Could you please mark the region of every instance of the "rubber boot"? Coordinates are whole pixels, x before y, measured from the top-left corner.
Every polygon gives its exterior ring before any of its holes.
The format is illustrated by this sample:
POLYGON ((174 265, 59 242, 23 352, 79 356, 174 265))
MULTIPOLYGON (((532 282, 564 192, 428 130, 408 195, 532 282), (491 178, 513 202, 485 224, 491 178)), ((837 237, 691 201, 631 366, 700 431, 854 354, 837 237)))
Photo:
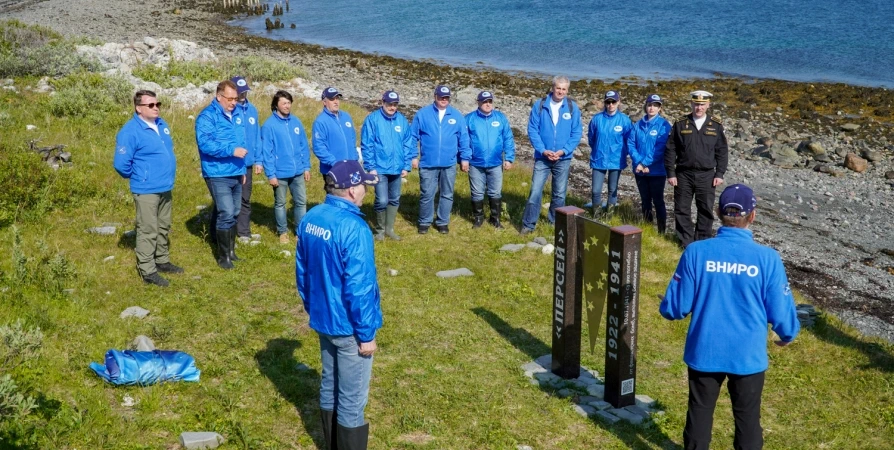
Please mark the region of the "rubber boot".
POLYGON ((483 207, 484 209, 484 204, 483 200, 479 201, 472 201, 473 216, 474 220, 472 228, 480 228, 483 223, 484 219, 484 214, 483 207))
POLYGON ((337 450, 367 450, 369 427, 369 422, 359 427, 351 428, 346 428, 339 424, 337 426, 337 450))
POLYGON ((235 225, 228 230, 229 244, 228 248, 229 250, 229 256, 231 261, 239 261, 242 260, 236 256, 235 251, 237 234, 237 230, 235 225))
POLYGON ((500 219, 502 214, 502 199, 499 197, 495 198, 490 198, 489 201, 491 213, 489 220, 489 223, 498 229, 503 229, 500 219))
POLYGON ((385 232, 387 220, 387 210, 384 210, 375 212, 376 218, 376 222, 374 228, 375 233, 374 236, 375 240, 381 241, 385 241, 385 232))
POLYGON ((385 235, 389 238, 398 241, 402 239, 397 235, 394 231, 394 227, 398 211, 398 205, 388 205, 386 208, 385 231, 385 235))
POLYGON ((327 449, 332 450, 336 450, 337 448, 336 423, 337 425, 336 412, 334 411, 329 411, 320 409, 322 425, 322 430, 326 444, 327 449))
POLYGON ((657 221, 657 225, 658 233, 663 236, 666 232, 666 218, 662 219, 663 218, 658 218, 657 221))
POLYGON ((217 262, 220 267, 224 269, 231 269, 234 267, 230 259, 229 247, 230 243, 229 236, 229 230, 216 230, 216 241, 218 252, 217 262))

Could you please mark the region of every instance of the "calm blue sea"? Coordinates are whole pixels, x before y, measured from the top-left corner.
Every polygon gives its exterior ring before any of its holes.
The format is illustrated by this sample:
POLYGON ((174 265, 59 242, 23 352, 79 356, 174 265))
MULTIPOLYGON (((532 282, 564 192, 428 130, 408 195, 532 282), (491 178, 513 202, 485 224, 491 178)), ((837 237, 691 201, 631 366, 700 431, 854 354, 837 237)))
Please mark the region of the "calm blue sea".
POLYGON ((704 77, 717 73, 730 75, 803 81, 832 81, 860 85, 894 87, 894 0, 749 0, 692 0, 684 1, 650 0, 619 1, 549 0, 465 0, 445 1, 423 0, 291 0, 290 11, 279 17, 286 23, 286 28, 267 33, 263 17, 250 17, 234 22, 258 35, 415 59, 433 59, 456 65, 484 64, 501 70, 567 74, 573 77, 613 79, 628 76, 655 78, 704 77))

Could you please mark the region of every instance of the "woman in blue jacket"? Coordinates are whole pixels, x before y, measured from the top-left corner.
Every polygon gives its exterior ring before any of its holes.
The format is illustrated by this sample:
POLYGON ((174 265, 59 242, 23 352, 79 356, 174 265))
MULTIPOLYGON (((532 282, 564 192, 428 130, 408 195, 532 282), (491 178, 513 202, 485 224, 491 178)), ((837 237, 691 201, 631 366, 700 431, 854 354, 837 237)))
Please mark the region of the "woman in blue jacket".
POLYGON ((656 213, 658 230, 660 234, 665 234, 667 213, 664 198, 664 188, 666 180, 666 173, 664 163, 665 146, 673 126, 660 115, 663 100, 658 94, 650 94, 644 102, 644 117, 636 123, 629 137, 627 145, 634 169, 635 178, 642 201, 642 212, 645 220, 651 222, 653 218, 653 205, 656 213))
POLYGON ((627 141, 632 125, 628 115, 618 111, 621 97, 617 91, 607 91, 604 98, 604 110, 593 117, 590 123, 588 131, 588 142, 591 148, 590 161, 590 166, 592 170, 592 205, 595 217, 601 203, 602 187, 606 177, 608 178, 608 197, 605 210, 612 210, 617 204, 619 174, 627 166, 627 141))
POLYGON ((310 152, 304 127, 298 117, 290 114, 293 97, 287 91, 279 90, 273 97, 271 104, 272 113, 261 128, 263 161, 264 170, 274 193, 274 214, 276 222, 277 232, 280 236, 280 243, 285 244, 290 242, 285 204, 287 191, 291 192, 293 207, 293 220, 297 227, 306 212, 306 184, 310 179, 310 152))

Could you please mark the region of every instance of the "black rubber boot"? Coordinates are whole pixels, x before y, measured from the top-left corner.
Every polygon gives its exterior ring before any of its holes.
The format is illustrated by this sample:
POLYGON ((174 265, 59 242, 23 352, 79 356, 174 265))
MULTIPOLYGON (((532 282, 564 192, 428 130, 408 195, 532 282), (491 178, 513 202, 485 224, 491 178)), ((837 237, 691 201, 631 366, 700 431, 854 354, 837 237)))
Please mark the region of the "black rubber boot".
POLYGON ((398 206, 392 205, 388 205, 386 208, 385 231, 385 236, 392 239, 397 241, 401 240, 400 236, 396 235, 394 231, 394 227, 398 211, 398 206))
POLYGON ((472 228, 479 228, 483 224, 484 218, 484 204, 483 200, 481 201, 472 201, 473 215, 474 220, 472 228))
POLYGON ((241 260, 235 253, 236 242, 237 232, 236 226, 234 226, 228 230, 229 243, 228 247, 229 251, 229 256, 231 261, 237 261, 241 260))
POLYGON ((498 229, 502 229, 503 227, 500 220, 502 213, 502 200, 499 196, 498 198, 490 198, 489 201, 491 213, 489 220, 489 223, 498 229))
POLYGON ((658 233, 663 236, 666 232, 666 218, 664 219, 658 218, 657 221, 657 225, 658 233))
POLYGON ((330 450, 336 450, 337 448, 336 423, 337 425, 336 412, 334 411, 329 411, 320 409, 320 414, 321 413, 322 429, 327 448, 330 450))
POLYGON ((343 427, 341 424, 337 425, 337 450, 367 450, 369 427, 369 422, 359 427, 351 428, 343 427))
POLYGON ((216 241, 218 252, 217 262, 220 267, 224 269, 231 269, 234 267, 230 259, 230 252, 229 248, 230 244, 229 235, 229 230, 216 230, 216 241))
POLYGON ((376 222, 374 228, 374 236, 375 240, 381 241, 385 241, 385 232, 387 220, 387 213, 388 212, 385 210, 375 212, 376 218, 376 222))

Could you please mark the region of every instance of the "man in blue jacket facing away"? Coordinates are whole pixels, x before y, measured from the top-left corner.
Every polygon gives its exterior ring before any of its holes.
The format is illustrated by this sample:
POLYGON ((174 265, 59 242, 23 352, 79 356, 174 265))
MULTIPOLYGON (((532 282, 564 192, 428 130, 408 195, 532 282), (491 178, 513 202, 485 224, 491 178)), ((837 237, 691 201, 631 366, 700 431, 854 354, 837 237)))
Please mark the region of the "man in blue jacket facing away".
POLYGON ((794 302, 781 258, 775 250, 755 243, 749 227, 754 222, 756 202, 752 191, 747 185, 737 184, 726 188, 721 195, 717 212, 723 222, 716 237, 694 242, 686 247, 660 306, 661 315, 670 320, 680 320, 691 314, 691 318, 683 358, 688 367, 689 395, 687 419, 684 431, 684 445, 686 449, 709 449, 714 410, 722 382, 727 378, 735 422, 734 449, 762 449, 763 442, 760 414, 761 397, 768 363, 766 343, 768 322, 780 339, 774 342, 779 346, 786 346, 794 340, 800 329, 794 302))
POLYGON ((376 215, 375 240, 384 240, 386 236, 394 240, 401 240, 394 230, 400 199, 403 180, 411 169, 411 161, 414 154, 410 148, 410 126, 404 115, 398 112, 399 96, 397 92, 389 90, 383 93, 381 108, 369 114, 363 124, 361 132, 361 151, 364 168, 371 174, 379 176, 379 183, 376 183, 374 209, 376 215))
POLYGON ((439 85, 435 88, 433 105, 421 108, 415 115, 411 127, 411 136, 410 147, 413 154, 412 168, 418 168, 420 175, 420 198, 417 230, 419 234, 427 234, 434 217, 434 198, 436 192, 440 192, 440 196, 435 224, 438 231, 443 234, 449 233, 449 222, 452 209, 457 164, 459 161, 463 172, 468 172, 471 154, 468 132, 463 115, 455 108, 450 106, 451 92, 447 86, 439 85), (419 157, 415 156, 417 145, 419 146, 419 157))
POLYGON ((472 228, 479 228, 483 222, 485 189, 489 200, 491 215, 489 221, 495 228, 503 228, 500 219, 502 208, 502 190, 503 170, 510 170, 515 159, 515 142, 509 121, 503 113, 494 109, 494 95, 488 91, 481 91, 477 96, 478 109, 465 116, 469 134, 472 154, 469 171, 469 177, 474 220, 472 228))
POLYGON ((529 234, 533 231, 539 218, 544 185, 548 177, 552 176, 551 200, 548 212, 548 220, 553 224, 555 219, 555 209, 565 205, 568 178, 573 153, 580 142, 582 131, 580 108, 567 96, 570 82, 566 76, 555 76, 553 80, 553 85, 548 96, 534 103, 531 111, 528 124, 528 134, 530 142, 534 149, 535 162, 530 195, 523 213, 521 235, 529 234))
POLYGON ((261 147, 261 136, 258 110, 248 99, 248 92, 251 90, 246 80, 239 75, 231 79, 237 87, 238 99, 236 105, 236 109, 241 117, 243 127, 245 135, 245 147, 248 152, 244 159, 246 169, 245 176, 242 186, 241 205, 236 224, 238 241, 247 243, 251 237, 250 223, 251 207, 252 183, 253 174, 260 174, 262 170, 261 147))
POLYGON ((135 113, 116 136, 116 150, 113 163, 116 170, 122 177, 128 179, 136 208, 136 247, 137 269, 144 282, 164 287, 170 283, 158 273, 182 273, 183 269, 171 263, 169 255, 169 234, 172 222, 172 190, 175 180, 176 164, 170 127, 159 115, 161 104, 153 91, 141 90, 133 95, 135 113))
POLYGON ((217 263, 222 269, 233 269, 233 260, 239 260, 234 252, 236 235, 236 220, 241 208, 241 193, 246 171, 244 158, 248 153, 245 142, 244 120, 236 106, 238 98, 237 86, 230 79, 218 83, 215 99, 197 116, 195 124, 195 134, 201 162, 202 175, 205 180, 214 202, 217 216, 215 227, 215 233, 218 252, 217 263))
POLYGON ((324 107, 312 125, 312 150, 320 162, 320 172, 324 175, 328 173, 334 163, 340 160, 358 160, 356 131, 351 116, 345 111, 340 111, 340 102, 342 95, 335 87, 328 87, 323 90, 321 97, 324 107))
POLYGON ((296 254, 296 285, 305 310, 309 316, 309 326, 319 334, 322 368, 320 392, 320 404, 323 433, 329 449, 367 449, 369 425, 364 418, 364 409, 367 403, 373 355, 376 350, 376 331, 383 325, 372 235, 360 209, 368 186, 378 182, 376 175, 367 174, 356 159, 335 162, 325 177, 326 200, 306 213, 299 226, 296 254))

